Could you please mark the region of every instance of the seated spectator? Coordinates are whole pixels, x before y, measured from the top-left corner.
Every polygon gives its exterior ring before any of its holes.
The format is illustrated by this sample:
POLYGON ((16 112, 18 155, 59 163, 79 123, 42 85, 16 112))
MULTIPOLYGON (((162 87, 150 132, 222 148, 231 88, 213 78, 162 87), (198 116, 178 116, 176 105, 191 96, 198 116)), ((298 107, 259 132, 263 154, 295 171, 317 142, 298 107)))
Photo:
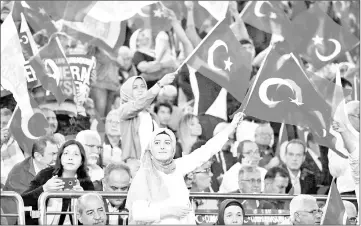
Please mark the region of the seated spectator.
POLYGON ((226 193, 231 192, 238 189, 238 185, 237 181, 239 171, 243 166, 248 165, 255 166, 261 173, 261 189, 263 192, 264 184, 264 176, 268 171, 263 168, 258 166, 260 158, 260 154, 256 143, 249 140, 245 140, 240 142, 237 149, 238 161, 224 174, 222 182, 219 189, 219 193, 226 193))
MULTIPOLYGON (((87 173, 86 164, 86 154, 82 144, 74 140, 69 140, 63 144, 58 153, 55 166, 46 168, 40 171, 30 183, 29 188, 21 194, 25 206, 31 206, 33 210, 38 210, 38 202, 39 196, 44 192, 50 191, 48 192, 62 191, 64 188, 64 182, 60 178, 77 178, 77 183, 73 188, 74 191, 94 190, 94 186, 87 173)), ((50 199, 47 206, 47 211, 69 211, 71 204, 71 199, 50 199)), ((74 223, 71 215, 63 215, 48 215, 46 224, 51 224, 60 225, 74 223)), ((27 218, 27 224, 33 225, 38 223, 38 220, 33 218, 27 218)))
POLYGON ((161 128, 173 129, 169 128, 169 124, 170 118, 172 114, 172 106, 167 102, 159 102, 161 103, 157 103, 154 107, 154 113, 157 115, 159 122, 160 129, 161 128))
POLYGON ((84 225, 107 225, 106 222, 106 211, 105 209, 103 200, 100 194, 94 193, 89 193, 82 195, 77 201, 77 217, 79 221, 80 222, 84 225))
POLYGON ((220 205, 219 211, 218 214, 217 221, 216 225, 229 225, 233 224, 238 225, 243 225, 244 222, 245 212, 241 202, 234 199, 225 199, 220 205))
MULTIPOLYGON (((251 166, 241 166, 243 167, 239 170, 238 181, 238 190, 231 192, 232 193, 256 194, 261 194, 261 174, 257 167, 251 166)), ((262 200, 261 201, 252 199, 253 200, 244 200, 243 199, 242 204, 245 209, 251 209, 249 210, 258 209, 272 209, 273 205, 270 203, 266 201, 262 200)))
POLYGON ((290 223, 294 225, 319 225, 321 221, 322 214, 323 214, 322 210, 318 207, 316 199, 316 198, 312 197, 314 196, 301 194, 293 198, 290 203, 290 223))
POLYGON ((121 46, 118 51, 118 54, 117 61, 120 65, 119 72, 120 79, 119 77, 120 83, 121 84, 122 84, 129 78, 133 76, 137 76, 138 75, 135 67, 132 61, 134 53, 126 46, 121 46))
POLYGON ((121 87, 121 92, 122 104, 117 110, 119 113, 122 142, 122 159, 126 159, 130 157, 140 159, 143 153, 147 148, 152 131, 158 127, 157 123, 154 122, 154 116, 147 110, 163 86, 167 85, 173 82, 175 75, 173 74, 167 74, 152 87, 148 90, 145 80, 140 76, 134 76, 128 79, 121 87))
POLYGON ((347 216, 348 222, 349 220, 350 225, 357 225, 357 210, 355 205, 349 201, 343 200, 343 202, 347 216))
MULTIPOLYGON (((127 192, 129 188, 131 179, 131 173, 129 167, 124 164, 117 164, 111 163, 104 169, 104 178, 100 181, 94 182, 97 191, 112 192, 127 192)), ((103 199, 106 212, 124 212, 122 211, 129 212, 125 208, 126 198, 114 199, 107 199, 103 199)), ((106 225, 123 225, 128 224, 127 217, 122 216, 118 215, 108 215, 106 221, 106 225)))
POLYGON ((28 152, 24 152, 19 146, 11 134, 9 130, 9 122, 13 113, 7 108, 1 108, 1 118, 0 116, 1 123, 1 160, 1 184, 5 184, 8 175, 11 170, 15 164, 21 162, 27 157, 31 156, 30 150, 25 150, 28 152))
POLYGON ((134 178, 140 167, 140 160, 133 158, 129 158, 124 161, 126 164, 130 169, 131 173, 131 177, 134 178))
POLYGON ((279 165, 279 161, 278 157, 275 156, 275 152, 272 148, 274 136, 274 132, 272 128, 269 123, 263 123, 258 126, 255 132, 255 141, 257 144, 260 151, 261 157, 262 158, 259 163, 259 166, 268 169, 279 165))
POLYGON ((290 184, 292 184, 292 188, 291 193, 296 195, 301 194, 317 194, 316 178, 313 172, 307 169, 302 166, 306 158, 306 146, 302 141, 297 139, 292 139, 294 140, 289 141, 285 149, 285 158, 286 162, 282 167, 288 171, 291 179, 290 184))
POLYGON ((121 122, 120 121, 118 112, 115 110, 111 110, 108 114, 106 118, 105 127, 105 132, 103 148, 102 157, 103 162, 102 165, 103 167, 108 165, 108 164, 113 162, 115 163, 119 163, 122 161, 121 156, 122 156, 121 143, 121 130, 120 126, 121 122))
MULTIPOLYGON (((280 167, 274 167, 270 169, 269 169, 266 174, 264 180, 265 180, 264 185, 265 183, 264 192, 266 194, 286 194, 290 188, 289 183, 290 179, 288 171, 280 167)), ((269 200, 270 203, 275 206, 271 209, 286 209, 285 205, 287 202, 279 200, 269 200)))
POLYGON ((199 137, 202 133, 202 128, 197 117, 197 116, 190 114, 185 114, 181 119, 179 123, 178 134, 177 132, 178 138, 176 153, 175 158, 179 158, 190 153, 193 145, 198 141, 199 137))
POLYGON ((56 115, 53 110, 52 110, 48 108, 41 108, 42 112, 47 120, 48 121, 50 130, 46 131, 50 134, 46 134, 49 135, 56 133, 56 132, 58 128, 58 122, 56 116, 56 115))
POLYGON ((90 176, 91 180, 92 181, 99 180, 103 178, 104 174, 103 169, 99 166, 103 164, 101 163, 100 162, 100 155, 102 152, 101 139, 98 133, 94 131, 88 130, 83 130, 78 133, 76 137, 76 140, 82 144, 85 150, 87 162, 86 166, 88 170, 88 175, 90 176))
POLYGON ((326 195, 329 187, 331 183, 332 178, 329 172, 327 160, 327 155, 321 151, 320 147, 314 140, 312 133, 308 133, 307 136, 307 149, 305 162, 303 163, 303 167, 309 170, 315 174, 316 180, 316 184, 318 188, 317 194, 319 194, 326 195))

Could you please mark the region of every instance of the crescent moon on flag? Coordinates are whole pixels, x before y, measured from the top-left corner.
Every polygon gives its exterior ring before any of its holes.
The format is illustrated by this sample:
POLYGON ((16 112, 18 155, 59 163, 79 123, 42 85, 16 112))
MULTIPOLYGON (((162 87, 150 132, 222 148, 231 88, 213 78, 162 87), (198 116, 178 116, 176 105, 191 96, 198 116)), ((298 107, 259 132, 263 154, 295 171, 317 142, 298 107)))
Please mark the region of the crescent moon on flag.
POLYGON ((272 8, 272 4, 268 1, 258 1, 255 3, 255 7, 254 12, 257 17, 265 17, 265 14, 261 13, 260 10, 263 4, 266 3, 268 3, 272 8))
POLYGON ((137 12, 140 16, 145 17, 150 17, 150 15, 143 12, 142 9, 143 8, 139 9, 139 11, 137 12))
POLYGON ((30 9, 32 8, 25 2, 27 1, 21 1, 21 3, 22 7, 30 9))
POLYGON ((327 56, 321 55, 318 51, 318 49, 315 50, 316 55, 320 60, 324 62, 329 61, 338 55, 341 51, 341 45, 338 40, 333 39, 329 39, 327 40, 333 42, 335 46, 335 50, 334 51, 331 55, 327 56))
POLYGON ((283 101, 277 101, 269 100, 269 98, 267 96, 267 91, 269 86, 278 84, 287 86, 288 87, 293 90, 292 86, 286 81, 284 79, 278 78, 271 78, 266 80, 260 85, 259 90, 259 96, 261 101, 265 104, 272 108, 276 106, 279 103, 283 101))
POLYGON ((21 36, 21 39, 20 39, 23 44, 28 44, 29 43, 29 39, 28 39, 27 35, 25 35, 21 36), (23 41, 24 38, 25 41, 23 41))
POLYGON ((208 52, 208 57, 207 62, 211 69, 217 71, 221 71, 222 69, 215 66, 214 63, 214 52, 219 46, 223 46, 227 49, 226 50, 228 54, 228 48, 227 44, 224 41, 217 39, 209 49, 208 52))
POLYGON ((34 140, 39 138, 40 137, 36 137, 31 134, 29 130, 28 125, 30 118, 35 114, 34 111, 32 115, 26 115, 24 118, 22 115, 22 120, 21 127, 23 131, 23 132, 29 139, 33 139, 34 140))

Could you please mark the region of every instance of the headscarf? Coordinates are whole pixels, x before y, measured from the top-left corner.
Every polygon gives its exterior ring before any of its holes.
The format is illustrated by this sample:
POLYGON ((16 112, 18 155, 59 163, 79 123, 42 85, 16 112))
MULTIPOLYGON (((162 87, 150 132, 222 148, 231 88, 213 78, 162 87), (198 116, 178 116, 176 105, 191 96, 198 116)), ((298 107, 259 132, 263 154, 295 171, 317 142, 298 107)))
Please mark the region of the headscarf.
POLYGON ((130 77, 121 87, 120 93, 121 101, 122 104, 126 103, 130 101, 135 101, 135 99, 133 96, 133 85, 136 79, 141 78, 144 83, 147 89, 147 84, 143 77, 139 76, 132 76, 134 77, 130 77))
MULTIPOLYGON (((145 200, 150 203, 155 202, 159 202, 165 200, 169 198, 169 194, 167 186, 164 183, 159 172, 160 171, 166 174, 170 174, 174 172, 176 167, 173 159, 175 154, 176 143, 176 139, 173 132, 168 129, 163 128, 159 128, 153 132, 149 145, 149 147, 145 152, 141 160, 141 165, 139 170, 136 175, 132 181, 129 191, 127 196, 126 207, 129 211, 129 222, 133 222, 132 209, 133 203, 138 200, 145 200), (165 134, 169 136, 171 140, 172 149, 172 153, 167 161, 160 161, 156 159, 152 154, 153 147, 155 139, 159 134, 165 134)), ((147 222, 145 222, 134 222, 143 224, 147 222)))
POLYGON ((141 32, 145 29, 137 29, 131 36, 129 42, 129 46, 130 50, 134 53, 138 51, 146 54, 150 56, 155 58, 155 54, 154 50, 150 49, 149 50, 142 48, 140 49, 137 45, 137 43, 138 37, 140 33, 141 32))
POLYGON ((243 215, 243 217, 245 216, 245 212, 243 206, 240 201, 233 199, 227 199, 221 202, 219 210, 218 214, 218 217, 216 225, 225 225, 224 218, 224 213, 226 208, 230 206, 237 206, 241 207, 243 215))

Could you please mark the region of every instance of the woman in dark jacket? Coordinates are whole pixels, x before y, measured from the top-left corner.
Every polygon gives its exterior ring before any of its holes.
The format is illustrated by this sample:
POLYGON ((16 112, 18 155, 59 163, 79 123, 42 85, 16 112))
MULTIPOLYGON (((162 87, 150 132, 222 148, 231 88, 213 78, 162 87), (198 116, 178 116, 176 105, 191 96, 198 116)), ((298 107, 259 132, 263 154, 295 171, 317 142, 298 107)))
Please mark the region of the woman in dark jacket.
POLYGON ((244 209, 240 201, 233 199, 225 199, 220 205, 219 211, 218 214, 218 219, 216 225, 228 225, 232 224, 243 225, 244 221, 245 214, 244 209))
MULTIPOLYGON (((62 145, 58 154, 55 166, 51 166, 40 171, 32 181, 31 180, 30 186, 22 195, 25 206, 32 206, 32 210, 38 210, 38 197, 45 191, 49 192, 62 191, 64 190, 64 182, 60 178, 77 178, 77 183, 72 190, 77 191, 90 190, 94 190, 94 186, 87 173, 86 164, 86 156, 84 148, 78 141, 73 140, 69 140, 62 145)), ((66 221, 70 220, 71 224, 73 224, 72 216, 67 217, 66 215, 62 214, 59 219, 58 215, 49 215, 47 218, 47 222, 42 222, 45 224, 55 224, 62 225, 66 221)), ((69 199, 48 199, 47 206, 51 205, 55 206, 61 202, 61 211, 69 211, 71 200, 69 199), (50 200, 51 204, 48 204, 50 200)), ((32 219, 26 219, 30 221, 26 224, 38 224, 32 219)), ((60 212, 60 208, 55 210, 60 212)))

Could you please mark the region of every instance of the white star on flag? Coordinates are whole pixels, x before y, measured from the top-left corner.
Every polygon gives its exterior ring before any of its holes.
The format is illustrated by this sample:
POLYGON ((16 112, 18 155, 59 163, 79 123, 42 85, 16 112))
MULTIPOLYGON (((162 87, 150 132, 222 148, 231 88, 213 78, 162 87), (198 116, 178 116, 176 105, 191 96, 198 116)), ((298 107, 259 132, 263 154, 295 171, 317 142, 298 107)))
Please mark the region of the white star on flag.
POLYGON ((272 12, 270 14, 270 18, 272 19, 276 19, 277 17, 276 13, 272 12))
POLYGON ((39 8, 39 13, 43 15, 43 17, 46 13, 45 9, 43 8, 39 8))
POLYGON ((230 68, 233 63, 230 61, 230 56, 227 61, 224 61, 225 65, 225 70, 231 71, 230 70, 230 68))
POLYGON ((160 17, 160 19, 163 15, 163 12, 158 8, 159 9, 152 11, 154 12, 154 16, 156 17, 160 17))
POLYGON ((314 43, 314 45, 321 44, 322 46, 323 42, 323 38, 321 38, 321 37, 317 35, 313 38, 312 39, 314 43))

